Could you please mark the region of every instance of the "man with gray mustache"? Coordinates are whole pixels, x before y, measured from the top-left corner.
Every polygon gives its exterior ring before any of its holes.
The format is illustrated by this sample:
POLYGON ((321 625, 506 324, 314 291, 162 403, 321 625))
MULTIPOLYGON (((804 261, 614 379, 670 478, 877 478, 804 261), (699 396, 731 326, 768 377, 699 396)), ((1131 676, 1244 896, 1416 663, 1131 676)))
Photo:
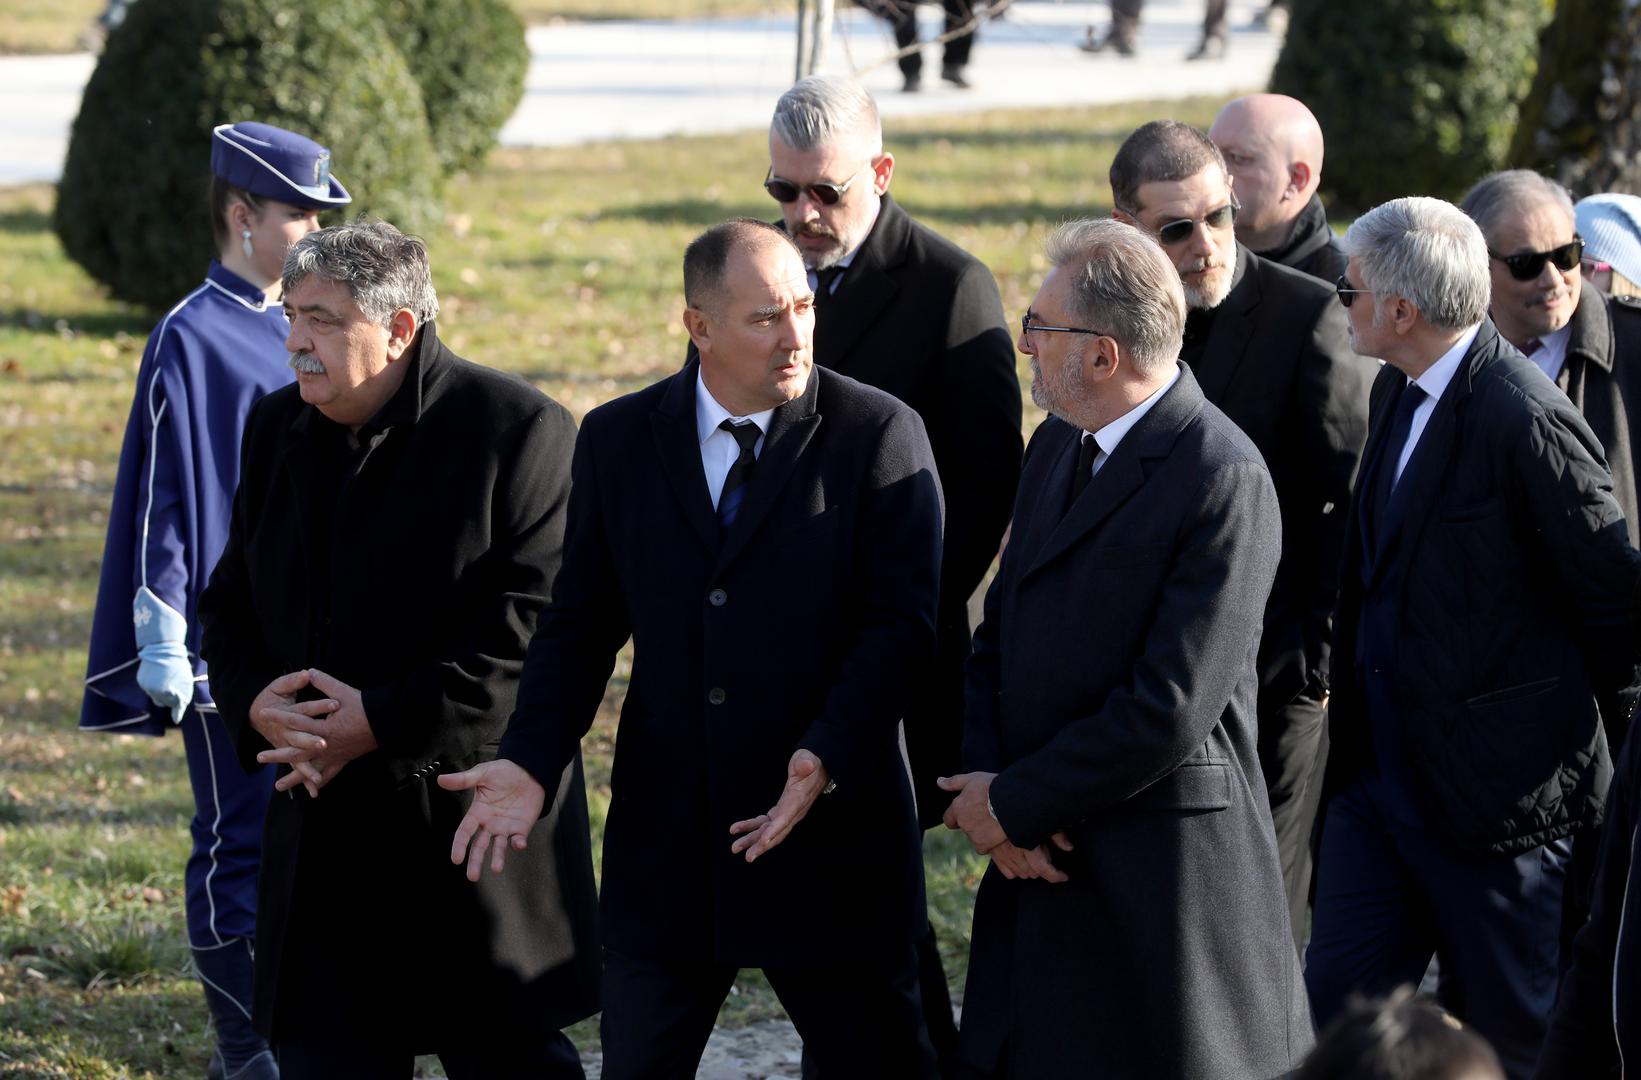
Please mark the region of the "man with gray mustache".
POLYGON ((1320 280, 1257 256, 1234 238, 1237 203, 1225 158, 1205 133, 1173 120, 1145 124, 1127 137, 1109 168, 1115 217, 1154 236, 1180 274, 1188 308, 1180 357, 1195 374, 1203 393, 1250 437, 1266 461, 1281 505, 1283 554, 1266 612, 1259 656, 1258 754, 1270 800, 1296 941, 1303 936, 1311 870, 1311 836, 1319 799, 1329 681, 1332 610, 1338 593, 1338 568, 1345 538, 1345 508, 1366 435, 1368 390, 1379 365, 1352 352, 1343 310, 1334 300, 1334 291, 1320 280))

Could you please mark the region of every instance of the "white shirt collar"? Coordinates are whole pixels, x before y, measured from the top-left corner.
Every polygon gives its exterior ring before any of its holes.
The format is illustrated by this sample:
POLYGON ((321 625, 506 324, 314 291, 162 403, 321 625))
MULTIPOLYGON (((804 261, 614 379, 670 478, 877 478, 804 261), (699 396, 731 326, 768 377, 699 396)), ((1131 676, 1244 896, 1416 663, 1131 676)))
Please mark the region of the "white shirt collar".
POLYGON ((1181 374, 1181 367, 1176 363, 1172 374, 1167 381, 1144 400, 1116 419, 1092 433, 1095 440, 1104 456, 1109 458, 1126 435, 1178 380, 1181 374))
POLYGON ((712 395, 705 385, 698 368, 696 392, 696 417, 699 442, 703 444, 718 431, 723 420, 728 419, 738 424, 748 420, 756 424, 762 432, 767 433, 774 410, 770 409, 745 416, 736 416, 724 408, 712 395))
POLYGON ((1570 341, 1571 325, 1570 321, 1559 329, 1539 337, 1540 347, 1529 357, 1553 382, 1557 379, 1564 365, 1570 341))
POLYGON ((1480 328, 1479 323, 1464 331, 1454 345, 1416 379, 1407 380, 1418 384, 1432 402, 1439 401, 1458 369, 1461 362, 1475 340, 1480 328))

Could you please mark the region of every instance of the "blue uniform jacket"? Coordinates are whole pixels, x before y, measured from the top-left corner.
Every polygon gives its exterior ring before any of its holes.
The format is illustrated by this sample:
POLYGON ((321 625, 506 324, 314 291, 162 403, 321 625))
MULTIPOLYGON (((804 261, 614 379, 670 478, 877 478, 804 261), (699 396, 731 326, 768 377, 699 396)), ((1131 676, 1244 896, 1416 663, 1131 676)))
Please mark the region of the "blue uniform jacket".
POLYGON ((169 711, 153 705, 136 681, 138 661, 133 612, 133 597, 144 585, 186 620, 186 646, 196 672, 195 707, 213 708, 199 649, 196 603, 226 542, 233 494, 238 482, 240 444, 247 414, 259 397, 293 381, 284 344, 289 327, 280 305, 268 302, 262 291, 213 261, 204 282, 168 312, 149 339, 139 371, 135 398, 121 450, 91 636, 80 728, 160 735, 171 725, 169 711))

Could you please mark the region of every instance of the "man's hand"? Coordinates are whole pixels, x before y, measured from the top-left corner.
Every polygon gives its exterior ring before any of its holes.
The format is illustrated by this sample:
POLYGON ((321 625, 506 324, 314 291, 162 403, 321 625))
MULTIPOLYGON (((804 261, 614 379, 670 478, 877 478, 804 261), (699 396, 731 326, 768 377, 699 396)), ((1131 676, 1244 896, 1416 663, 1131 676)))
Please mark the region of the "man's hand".
POLYGON ((496 759, 460 773, 442 774, 437 777, 438 786, 450 791, 473 790, 474 799, 455 833, 451 851, 451 862, 459 864, 466 860, 468 880, 476 882, 481 878, 487 848, 492 873, 502 873, 507 846, 519 851, 525 850, 528 832, 540 817, 546 798, 546 791, 525 769, 507 759, 496 759))
MULTIPOLYGON (((1062 883, 1069 880, 1068 875, 1054 865, 1046 848, 1042 845, 1028 850, 1020 848, 1005 840, 990 851, 990 859, 1008 879, 1039 879, 1051 883, 1062 883)), ((1063 832, 1056 832, 1052 838, 1053 843, 1062 850, 1069 852, 1072 848, 1069 840, 1063 832)))
POLYGON ((790 758, 785 786, 775 806, 767 813, 754 818, 735 822, 730 827, 730 835, 738 837, 732 844, 732 853, 744 853, 749 864, 782 842, 794 827, 802 821, 829 783, 828 773, 819 758, 809 750, 799 749, 790 758))
POLYGON ((313 797, 351 761, 377 748, 377 743, 363 708, 361 695, 358 690, 318 669, 311 669, 303 673, 313 687, 330 697, 328 715, 319 722, 318 733, 322 736, 316 745, 292 745, 259 753, 259 762, 290 764, 294 770, 276 781, 275 790, 286 791, 300 785, 305 786, 313 797), (306 770, 298 770, 299 765, 309 766, 306 770))
POLYGON ((978 854, 990 854, 999 844, 1007 843, 1007 837, 999 822, 992 814, 989 803, 989 788, 996 774, 989 772, 970 772, 936 779, 940 788, 956 795, 942 818, 948 829, 964 831, 978 854))
POLYGON ((273 680, 254 699, 249 710, 249 724, 275 749, 258 754, 258 760, 264 763, 276 761, 290 765, 293 771, 281 780, 290 780, 285 789, 301 784, 316 798, 323 779, 321 771, 309 761, 309 756, 326 748, 322 718, 336 709, 339 703, 331 699, 296 703, 295 695, 311 684, 311 671, 304 670, 285 674, 273 680))

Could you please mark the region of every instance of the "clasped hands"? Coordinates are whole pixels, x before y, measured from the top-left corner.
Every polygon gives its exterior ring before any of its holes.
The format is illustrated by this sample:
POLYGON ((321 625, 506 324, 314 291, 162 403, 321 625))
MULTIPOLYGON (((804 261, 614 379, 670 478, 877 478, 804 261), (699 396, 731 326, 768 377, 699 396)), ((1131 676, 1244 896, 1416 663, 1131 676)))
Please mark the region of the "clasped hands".
MULTIPOLYGON (((1051 883, 1063 883, 1069 879, 1065 872, 1055 866, 1045 845, 1024 849, 1011 843, 990 808, 989 789, 996 774, 989 772, 971 772, 937 779, 940 788, 956 795, 942 818, 949 829, 964 831, 978 854, 987 855, 1008 879, 1038 879, 1051 883)), ((1070 852, 1073 846, 1064 831, 1052 834, 1051 843, 1062 851, 1070 852)))
MULTIPOLYGON (((503 872, 507 850, 524 851, 529 831, 541 815, 547 791, 520 765, 505 759, 495 759, 459 773, 442 774, 436 778, 439 786, 449 791, 473 790, 473 800, 455 833, 451 850, 452 863, 466 863, 466 877, 477 883, 487 860, 493 874, 503 872)), ((789 760, 786 782, 776 804, 767 813, 731 824, 731 852, 744 855, 749 864, 781 843, 806 815, 828 786, 829 776, 819 757, 806 749, 798 749, 789 760)))
POLYGON ((276 791, 288 791, 300 785, 313 797, 351 761, 378 747, 364 711, 360 691, 318 669, 304 669, 277 677, 253 700, 248 714, 251 725, 273 748, 257 753, 258 763, 288 765, 292 770, 275 781, 276 791), (328 696, 324 699, 298 702, 294 695, 310 686, 328 696))

